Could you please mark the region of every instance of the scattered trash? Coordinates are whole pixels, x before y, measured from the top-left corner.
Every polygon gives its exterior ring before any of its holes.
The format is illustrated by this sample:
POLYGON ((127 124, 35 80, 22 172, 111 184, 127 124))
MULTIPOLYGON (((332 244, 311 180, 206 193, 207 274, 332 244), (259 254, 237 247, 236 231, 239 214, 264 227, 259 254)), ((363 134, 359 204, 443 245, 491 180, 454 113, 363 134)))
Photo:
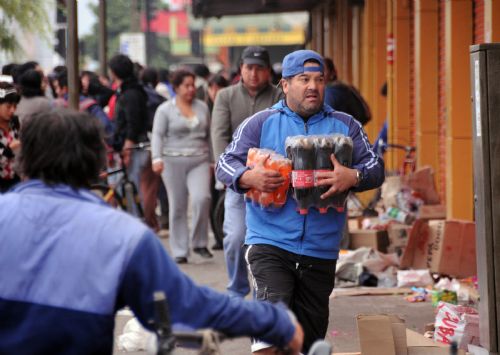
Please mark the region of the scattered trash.
POLYGON ((434 340, 444 343, 449 344, 453 341, 457 342, 459 348, 466 350, 468 344, 479 345, 479 317, 478 313, 474 308, 456 305, 444 302, 439 302, 438 307, 437 306, 438 312, 436 316, 435 325, 434 340))
POLYGON ((424 287, 435 284, 429 272, 426 268, 422 270, 398 270, 397 275, 397 287, 409 287, 413 286, 420 287, 424 287))
POLYGON ((119 335, 117 344, 120 351, 124 351, 128 352, 137 351, 149 350, 154 343, 155 338, 155 334, 146 330, 139 322, 136 318, 131 318, 124 326, 123 334, 119 335))

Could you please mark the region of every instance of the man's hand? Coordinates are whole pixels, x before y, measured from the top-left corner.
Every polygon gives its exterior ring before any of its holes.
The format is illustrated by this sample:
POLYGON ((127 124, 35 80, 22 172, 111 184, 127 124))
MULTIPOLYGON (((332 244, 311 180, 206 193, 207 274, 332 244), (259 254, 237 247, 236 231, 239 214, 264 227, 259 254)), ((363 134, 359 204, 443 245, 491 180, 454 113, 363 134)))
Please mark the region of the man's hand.
POLYGON ((122 149, 122 161, 126 168, 127 167, 128 167, 131 161, 131 149, 135 144, 134 142, 128 139, 126 139, 124 143, 124 145, 122 149))
POLYGON ((163 161, 157 161, 152 164, 152 168, 153 172, 159 175, 163 171, 164 167, 164 165, 163 161))
POLYGON ((301 354, 301 350, 302 348, 304 335, 303 330, 300 324, 295 320, 294 323, 295 327, 295 331, 293 337, 287 345, 286 349, 282 350, 274 346, 266 348, 253 352, 254 355, 297 355, 301 354))
POLYGON ((265 162, 269 159, 270 155, 268 155, 260 161, 251 169, 244 172, 241 176, 239 180, 239 187, 244 189, 248 189, 253 188, 259 191, 264 192, 272 192, 281 186, 285 181, 285 180, 279 172, 265 168, 265 162))
POLYGON ((322 172, 318 172, 316 175, 317 181, 316 186, 330 186, 328 191, 321 195, 321 199, 325 199, 337 193, 345 191, 357 184, 357 174, 356 169, 351 169, 340 164, 335 157, 334 154, 331 154, 331 160, 334 167, 333 171, 322 172))
POLYGON ((295 330, 294 335, 292 339, 288 344, 288 348, 289 352, 288 353, 293 355, 297 355, 301 353, 301 351, 303 343, 304 333, 302 328, 300 324, 296 321, 295 322, 295 330))

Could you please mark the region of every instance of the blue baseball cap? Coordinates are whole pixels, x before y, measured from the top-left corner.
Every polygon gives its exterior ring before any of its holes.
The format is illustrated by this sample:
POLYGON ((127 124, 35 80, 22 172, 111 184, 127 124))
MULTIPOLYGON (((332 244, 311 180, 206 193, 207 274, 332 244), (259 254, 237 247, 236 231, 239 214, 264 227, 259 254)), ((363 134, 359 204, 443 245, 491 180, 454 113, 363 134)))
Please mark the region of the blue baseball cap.
POLYGON ((322 56, 316 52, 311 50, 297 50, 285 56, 282 65, 282 78, 288 78, 306 72, 324 72, 324 62, 322 56), (304 67, 304 63, 310 60, 314 60, 319 63, 319 67, 314 66, 312 67, 304 67))

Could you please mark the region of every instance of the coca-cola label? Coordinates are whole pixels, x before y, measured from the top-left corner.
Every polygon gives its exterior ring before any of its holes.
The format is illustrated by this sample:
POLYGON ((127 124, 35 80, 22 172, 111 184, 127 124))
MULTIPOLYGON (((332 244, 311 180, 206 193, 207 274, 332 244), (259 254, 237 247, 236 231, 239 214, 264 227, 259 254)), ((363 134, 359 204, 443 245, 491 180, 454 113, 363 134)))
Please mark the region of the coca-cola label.
POLYGON ((309 188, 314 186, 314 170, 293 170, 292 173, 292 186, 295 188, 309 188))
POLYGON ((318 178, 317 174, 319 173, 326 172, 330 172, 333 170, 322 169, 318 169, 320 170, 314 170, 314 186, 317 186, 318 180, 318 178))

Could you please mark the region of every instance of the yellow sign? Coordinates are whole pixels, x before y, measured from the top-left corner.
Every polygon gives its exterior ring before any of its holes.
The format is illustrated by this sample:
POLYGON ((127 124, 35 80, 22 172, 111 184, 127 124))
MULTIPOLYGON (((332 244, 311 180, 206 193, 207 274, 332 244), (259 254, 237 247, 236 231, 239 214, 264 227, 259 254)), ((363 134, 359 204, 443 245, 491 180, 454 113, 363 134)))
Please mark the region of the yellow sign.
POLYGON ((228 47, 235 46, 240 46, 259 45, 263 46, 276 45, 289 45, 304 44, 305 40, 305 34, 303 30, 296 30, 288 32, 282 31, 258 32, 253 32, 237 33, 233 32, 229 33, 205 33, 203 36, 203 42, 204 46, 228 47))

